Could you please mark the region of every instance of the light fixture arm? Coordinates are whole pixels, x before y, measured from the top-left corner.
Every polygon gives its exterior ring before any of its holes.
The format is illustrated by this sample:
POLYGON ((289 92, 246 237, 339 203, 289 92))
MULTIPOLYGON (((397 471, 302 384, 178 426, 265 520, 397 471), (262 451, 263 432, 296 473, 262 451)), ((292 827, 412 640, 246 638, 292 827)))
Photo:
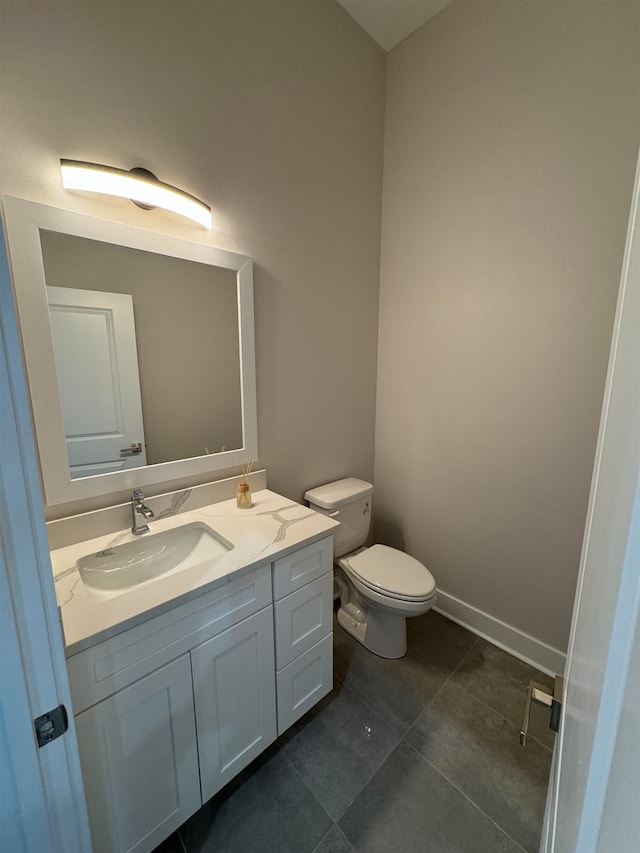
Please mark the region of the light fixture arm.
MULTIPOLYGON (((147 181, 158 182, 157 176, 152 172, 142 167, 135 167, 129 170, 129 174, 137 176, 147 181)), ((157 205, 147 204, 132 198, 132 203, 144 210, 153 210, 157 208, 157 205)))

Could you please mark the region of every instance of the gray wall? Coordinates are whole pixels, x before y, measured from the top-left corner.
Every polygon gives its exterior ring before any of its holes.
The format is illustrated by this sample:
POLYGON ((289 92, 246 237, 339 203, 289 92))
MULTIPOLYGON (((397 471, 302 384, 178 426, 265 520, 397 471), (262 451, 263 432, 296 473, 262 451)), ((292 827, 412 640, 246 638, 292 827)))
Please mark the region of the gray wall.
MULTIPOLYGON (((0 131, 0 192, 125 222, 253 256, 257 361, 259 463, 268 468, 271 488, 299 500, 306 488, 348 473, 371 479, 373 466, 385 55, 338 4, 324 0, 180 2, 27 2, 0 2, 0 95, 3 113, 0 131), (82 159, 127 168, 139 165, 212 204, 215 227, 210 234, 162 211, 146 213, 127 202, 64 192, 59 179, 59 157, 82 159)), ((49 516, 81 511, 87 504, 56 507, 49 516)))
POLYGON ((377 540, 405 548, 428 565, 444 591, 557 648, 565 650, 581 546, 640 130, 640 3, 470 2, 458 0, 390 53, 388 62, 375 469, 377 540))

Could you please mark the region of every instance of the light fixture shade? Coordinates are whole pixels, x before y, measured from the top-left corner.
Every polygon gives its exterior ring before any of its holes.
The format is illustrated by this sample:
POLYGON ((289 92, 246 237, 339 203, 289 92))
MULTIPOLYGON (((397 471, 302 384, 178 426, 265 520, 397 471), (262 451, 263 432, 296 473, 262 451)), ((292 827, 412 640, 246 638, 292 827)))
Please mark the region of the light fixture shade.
POLYGON ((65 159, 60 160, 63 188, 101 193, 128 199, 148 207, 160 207, 178 214, 197 222, 206 228, 212 228, 211 208, 191 195, 156 179, 150 172, 143 175, 132 172, 102 165, 65 159))

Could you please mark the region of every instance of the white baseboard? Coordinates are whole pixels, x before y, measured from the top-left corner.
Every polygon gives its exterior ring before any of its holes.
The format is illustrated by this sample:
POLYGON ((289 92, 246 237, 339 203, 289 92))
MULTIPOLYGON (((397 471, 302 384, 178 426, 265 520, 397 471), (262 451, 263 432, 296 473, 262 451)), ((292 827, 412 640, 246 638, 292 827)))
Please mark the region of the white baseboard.
POLYGON ((550 675, 564 675, 566 654, 502 621, 438 589, 437 605, 433 609, 518 658, 550 675))

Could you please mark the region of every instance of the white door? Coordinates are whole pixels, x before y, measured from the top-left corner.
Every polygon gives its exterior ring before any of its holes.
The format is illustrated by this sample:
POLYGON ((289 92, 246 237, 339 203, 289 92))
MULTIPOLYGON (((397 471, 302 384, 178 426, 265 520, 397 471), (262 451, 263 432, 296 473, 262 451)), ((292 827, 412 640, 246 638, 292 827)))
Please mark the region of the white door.
POLYGON ((91 847, 77 745, 72 719, 68 732, 39 749, 35 736, 33 720, 61 704, 72 708, 43 515, 38 468, 35 453, 26 387, 4 244, 0 242, 0 850, 15 853, 89 853, 91 847))
POLYGON ((186 654, 77 715, 76 726, 85 783, 86 796, 95 853, 149 853, 194 813, 201 804, 190 660, 186 654))
POLYGON ((75 478, 144 466, 146 462, 136 340, 132 297, 126 294, 57 287, 47 287, 52 336, 71 477, 75 478))
POLYGON ((276 737, 276 706, 274 669, 273 608, 269 606, 191 651, 202 795, 204 803, 264 750, 276 737))
POLYGON ((627 853, 640 848, 640 711, 637 704, 640 687, 640 653, 638 631, 640 592, 640 273, 639 160, 613 338, 567 661, 563 712, 556 747, 541 849, 547 853, 592 853, 627 853))

